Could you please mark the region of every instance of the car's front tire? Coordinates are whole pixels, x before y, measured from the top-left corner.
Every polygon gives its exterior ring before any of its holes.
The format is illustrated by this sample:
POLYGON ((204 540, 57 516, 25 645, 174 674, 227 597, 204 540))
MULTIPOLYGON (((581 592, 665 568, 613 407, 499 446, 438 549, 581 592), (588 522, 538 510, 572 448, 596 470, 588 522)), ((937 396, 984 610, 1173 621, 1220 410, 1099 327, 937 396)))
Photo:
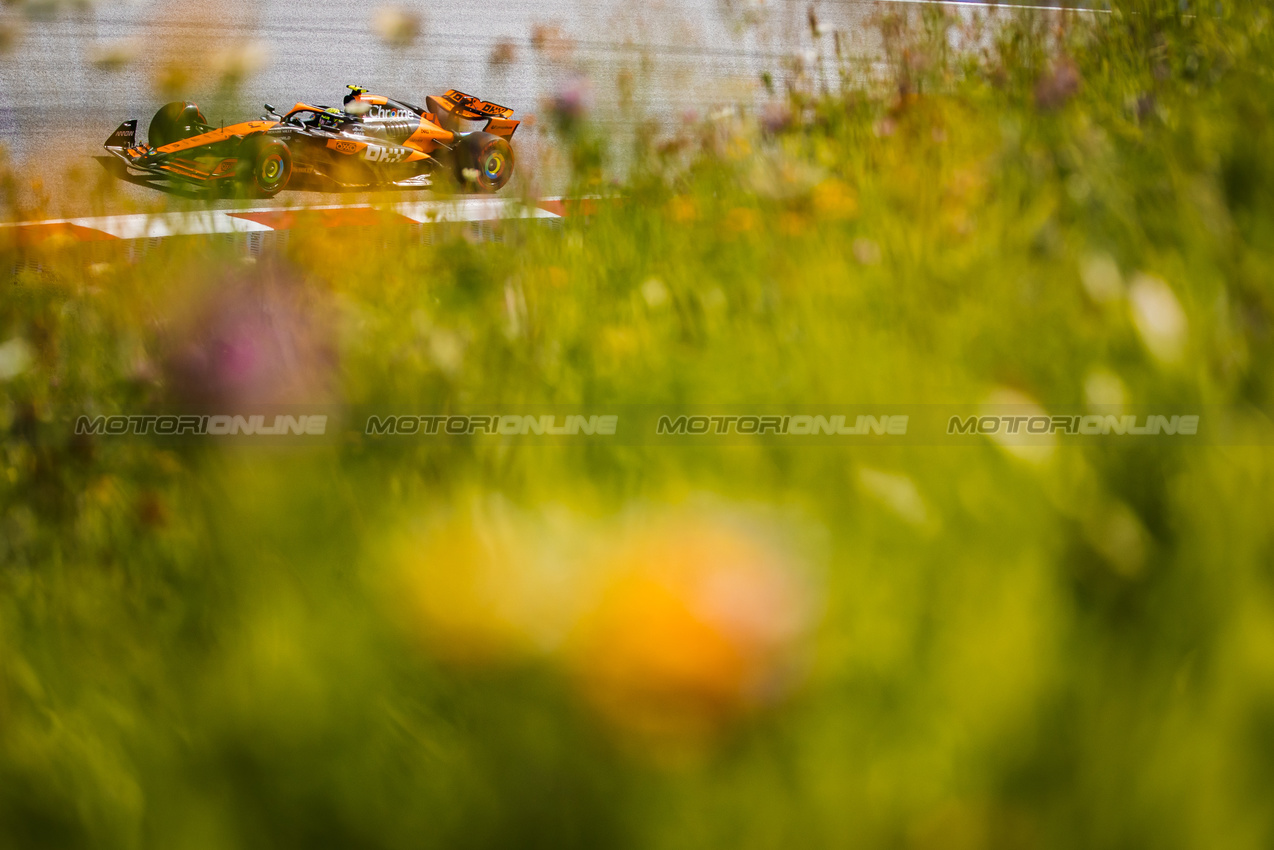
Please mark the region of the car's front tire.
POLYGON ((240 148, 239 165, 239 183, 249 195, 264 198, 274 197, 288 185, 292 174, 292 157, 288 146, 282 141, 264 135, 247 139, 240 148))

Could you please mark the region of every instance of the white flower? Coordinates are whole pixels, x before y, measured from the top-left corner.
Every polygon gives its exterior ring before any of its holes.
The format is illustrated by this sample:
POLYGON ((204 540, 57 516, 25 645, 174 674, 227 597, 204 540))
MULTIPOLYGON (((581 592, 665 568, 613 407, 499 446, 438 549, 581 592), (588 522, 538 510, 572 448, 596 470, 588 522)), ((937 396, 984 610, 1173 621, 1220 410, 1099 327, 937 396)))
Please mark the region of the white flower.
POLYGON ((1186 315, 1172 290, 1162 279, 1140 272, 1132 281, 1129 291, 1129 304, 1132 320, 1147 350, 1160 362, 1169 365, 1178 364, 1182 359, 1187 338, 1188 326, 1186 315))
POLYGON ((1086 405, 1091 408, 1102 408, 1103 412, 1120 413, 1127 400, 1126 387, 1118 375, 1104 368, 1099 367, 1092 370, 1085 377, 1083 388, 1086 405))
POLYGON ((990 435, 992 440, 1009 455, 1017 459, 1041 466, 1050 461, 1056 449, 1056 437, 1052 432, 1040 433, 1031 433, 1023 424, 1026 420, 1049 416, 1048 412, 1034 399, 1016 390, 1005 387, 997 387, 987 396, 980 411, 981 415, 1018 418, 1018 424, 1001 428, 990 435))
POLYGON ((661 280, 656 277, 650 277, 640 287, 642 295, 648 305, 652 308, 657 308, 662 306, 667 303, 669 296, 668 290, 661 280))
POLYGON ((925 502, 912 478, 902 473, 893 473, 868 467, 863 467, 858 470, 858 481, 864 490, 900 518, 916 527, 926 527, 929 521, 929 512, 925 502))
POLYGON ((28 344, 21 337, 16 337, 0 345, 0 380, 10 380, 25 371, 30 365, 32 357, 28 344))
POLYGON ((1080 272, 1083 285, 1090 298, 1096 303, 1106 303, 1119 299, 1123 293, 1123 280, 1116 261, 1105 253, 1091 254, 1082 261, 1080 272))

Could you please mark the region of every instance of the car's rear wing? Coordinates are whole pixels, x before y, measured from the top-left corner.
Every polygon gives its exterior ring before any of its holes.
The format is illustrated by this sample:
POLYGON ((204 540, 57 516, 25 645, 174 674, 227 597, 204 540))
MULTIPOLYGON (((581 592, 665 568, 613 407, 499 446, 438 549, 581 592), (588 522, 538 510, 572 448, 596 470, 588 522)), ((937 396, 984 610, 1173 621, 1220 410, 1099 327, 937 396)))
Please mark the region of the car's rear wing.
POLYGON ((480 120, 488 118, 510 118, 514 113, 514 109, 483 101, 473 96, 454 90, 450 90, 439 98, 450 106, 450 111, 460 117, 472 120, 480 120))
POLYGON ((483 101, 476 97, 454 90, 450 90, 443 95, 426 97, 426 103, 440 125, 454 132, 458 129, 457 119, 487 122, 486 131, 494 135, 510 139, 520 122, 512 119, 514 109, 489 102, 483 101))

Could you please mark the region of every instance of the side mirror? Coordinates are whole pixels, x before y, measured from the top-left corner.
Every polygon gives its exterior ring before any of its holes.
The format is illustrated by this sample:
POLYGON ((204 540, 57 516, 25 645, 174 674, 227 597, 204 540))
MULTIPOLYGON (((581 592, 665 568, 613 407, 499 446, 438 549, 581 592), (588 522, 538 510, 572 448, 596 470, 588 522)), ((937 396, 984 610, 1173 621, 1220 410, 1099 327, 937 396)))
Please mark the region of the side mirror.
POLYGON ((273 106, 267 103, 263 105, 267 113, 276 117, 280 117, 273 106))

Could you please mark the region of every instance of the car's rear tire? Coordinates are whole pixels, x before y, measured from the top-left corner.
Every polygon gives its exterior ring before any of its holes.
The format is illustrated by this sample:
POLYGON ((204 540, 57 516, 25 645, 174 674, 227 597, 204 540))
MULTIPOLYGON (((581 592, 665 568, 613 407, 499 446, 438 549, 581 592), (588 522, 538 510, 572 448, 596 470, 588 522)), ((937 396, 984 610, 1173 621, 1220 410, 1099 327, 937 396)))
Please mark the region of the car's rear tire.
POLYGON ((207 123, 197 105, 191 102, 171 102, 160 108, 152 119, 148 129, 148 141, 152 148, 158 148, 200 134, 207 123))
POLYGON ((483 132, 474 132, 463 137, 457 147, 455 159, 456 177, 463 189, 475 188, 480 191, 494 193, 507 184, 514 171, 514 159, 511 147, 504 138, 483 132))
POLYGON ((254 136, 244 141, 240 149, 238 179, 240 186, 251 196, 269 198, 275 196, 287 186, 292 174, 292 157, 288 146, 282 141, 266 136, 254 136))

